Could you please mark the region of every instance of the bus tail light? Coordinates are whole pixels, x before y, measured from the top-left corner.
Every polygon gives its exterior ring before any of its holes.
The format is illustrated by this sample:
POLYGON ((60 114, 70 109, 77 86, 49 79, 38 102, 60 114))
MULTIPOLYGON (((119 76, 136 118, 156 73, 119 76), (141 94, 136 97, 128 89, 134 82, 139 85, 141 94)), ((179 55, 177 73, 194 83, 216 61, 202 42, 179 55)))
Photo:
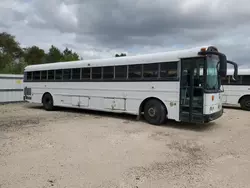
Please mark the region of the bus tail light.
POLYGON ((214 95, 212 95, 212 101, 214 101, 214 95))

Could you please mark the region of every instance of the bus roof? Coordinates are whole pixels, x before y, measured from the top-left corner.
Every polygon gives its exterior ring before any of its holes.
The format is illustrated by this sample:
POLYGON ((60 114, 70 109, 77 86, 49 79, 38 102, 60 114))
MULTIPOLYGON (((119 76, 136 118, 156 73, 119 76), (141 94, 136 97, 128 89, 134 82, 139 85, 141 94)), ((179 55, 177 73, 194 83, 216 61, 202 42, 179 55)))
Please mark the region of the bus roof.
MULTIPOLYGON (((248 68, 240 68, 239 66, 238 71, 238 75, 250 75, 250 69, 248 68)), ((227 75, 233 75, 234 73, 234 69, 228 69, 227 71, 227 75)))
POLYGON ((141 55, 132 56, 114 57, 105 59, 83 60, 78 61, 62 62, 49 63, 45 64, 32 65, 25 67, 25 71, 47 70, 74 68, 90 67, 105 66, 123 65, 130 64, 140 64, 149 63, 156 62, 154 63, 161 62, 179 61, 180 58, 189 57, 194 57, 198 56, 198 52, 202 49, 200 48, 206 48, 210 46, 209 44, 209 46, 205 46, 192 48, 188 49, 180 50, 165 52, 156 53, 141 55))

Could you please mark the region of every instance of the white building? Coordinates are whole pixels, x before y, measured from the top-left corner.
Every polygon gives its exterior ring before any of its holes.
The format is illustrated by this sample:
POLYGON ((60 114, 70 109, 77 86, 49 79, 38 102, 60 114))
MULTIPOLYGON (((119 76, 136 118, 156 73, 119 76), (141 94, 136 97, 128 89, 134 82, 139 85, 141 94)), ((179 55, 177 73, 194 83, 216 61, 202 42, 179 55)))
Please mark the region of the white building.
POLYGON ((16 75, 12 74, 0 74, 0 103, 18 102, 23 101, 23 75, 21 74, 16 75))

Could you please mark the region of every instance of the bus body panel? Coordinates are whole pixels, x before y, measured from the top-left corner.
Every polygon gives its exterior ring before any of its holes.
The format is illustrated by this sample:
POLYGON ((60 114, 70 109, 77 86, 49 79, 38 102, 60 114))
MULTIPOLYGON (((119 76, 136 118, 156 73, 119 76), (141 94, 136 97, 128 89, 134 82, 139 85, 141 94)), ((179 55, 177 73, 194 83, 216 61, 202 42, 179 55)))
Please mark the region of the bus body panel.
POLYGON ((238 105, 239 103, 239 101, 243 96, 250 95, 250 85, 248 86, 242 85, 224 85, 223 88, 224 88, 223 97, 223 104, 228 105, 238 105))
POLYGON ((51 94, 53 98, 55 106, 61 106, 105 111, 124 113, 138 115, 140 106, 145 99, 150 98, 156 98, 162 101, 166 107, 168 112, 168 118, 173 119, 177 121, 179 120, 179 82, 166 82, 160 81, 162 82, 45 82, 35 82, 25 82, 25 87, 32 88, 31 92, 32 94, 31 100, 26 100, 33 103, 41 103, 43 94, 47 92, 51 94))
POLYGON ((221 110, 222 108, 222 106, 221 93, 205 93, 204 96, 204 109, 203 113, 206 114, 206 115, 215 113, 221 110))
POLYGON ((227 71, 227 77, 223 80, 222 84, 222 88, 224 91, 222 95, 222 101, 223 105, 230 106, 239 106, 240 100, 242 97, 246 96, 250 96, 250 69, 244 68, 239 68, 238 73, 238 79, 237 81, 233 81, 232 79, 233 71, 234 70, 230 69, 227 71))
MULTIPOLYGON (((195 70, 194 63, 199 63, 192 60, 202 57, 203 60, 205 56, 198 53, 207 48, 201 47, 175 51, 143 55, 114 58, 91 60, 85 60, 69 62, 60 62, 27 66, 24 71, 24 99, 33 103, 42 103, 42 98, 45 93, 50 93, 53 98, 53 105, 57 106, 79 108, 130 114, 139 115, 141 105, 147 98, 154 98, 158 99, 166 106, 168 119, 180 121, 181 101, 180 91, 182 86, 180 84, 181 80, 180 76, 183 65, 192 65, 191 68, 195 70), (122 77, 116 76, 116 71, 121 66, 125 67, 126 73, 117 71, 122 77), (108 75, 112 74, 108 81, 104 79, 104 74, 108 75), (188 60, 182 65, 180 62, 184 59, 188 60), (148 68, 157 64, 157 68, 152 68, 148 68), (89 72, 83 72, 88 69, 89 72), (105 70, 113 70, 105 72, 105 70)), ((209 121, 219 118, 221 115, 221 97, 217 90, 214 94, 203 93, 199 97, 204 101, 196 100, 200 103, 198 116, 196 116, 193 104, 194 95, 190 88, 185 96, 189 101, 190 105, 183 104, 183 108, 190 109, 184 113, 188 112, 190 114, 188 122, 197 122, 195 118, 200 119, 203 123, 206 117, 209 121)), ((162 105, 154 101, 164 113, 159 113, 161 117, 165 116, 165 111, 162 110, 162 105)), ((194 80, 188 81, 194 89, 194 80)), ((192 73, 193 76, 197 73, 192 73)))

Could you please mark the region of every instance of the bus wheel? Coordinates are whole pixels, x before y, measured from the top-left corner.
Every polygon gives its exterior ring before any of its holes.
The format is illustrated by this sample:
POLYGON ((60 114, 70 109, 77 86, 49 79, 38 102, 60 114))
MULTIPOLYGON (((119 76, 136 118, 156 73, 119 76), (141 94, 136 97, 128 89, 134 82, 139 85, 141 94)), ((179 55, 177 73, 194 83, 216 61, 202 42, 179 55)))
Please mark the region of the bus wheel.
POLYGON ((163 124, 166 119, 166 109, 164 105, 158 100, 154 99, 150 99, 152 100, 147 101, 144 107, 144 116, 147 122, 154 125, 159 125, 163 124))
POLYGON ((250 96, 248 96, 244 97, 242 100, 241 98, 240 104, 242 109, 245 110, 250 111, 250 96))
POLYGON ((53 105, 53 97, 50 95, 52 94, 46 93, 43 97, 42 101, 44 109, 48 111, 54 110, 53 109, 54 106, 53 105))

